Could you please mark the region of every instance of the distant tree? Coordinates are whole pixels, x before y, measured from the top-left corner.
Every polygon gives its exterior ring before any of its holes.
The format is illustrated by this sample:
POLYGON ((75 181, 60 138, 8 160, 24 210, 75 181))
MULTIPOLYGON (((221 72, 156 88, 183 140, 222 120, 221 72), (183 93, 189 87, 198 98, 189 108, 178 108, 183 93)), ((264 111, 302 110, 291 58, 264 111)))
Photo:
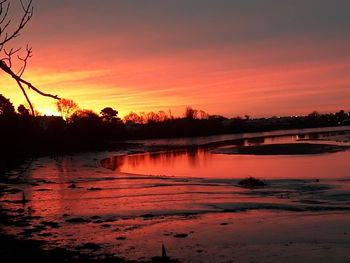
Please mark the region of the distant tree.
POLYGON ((147 112, 149 113, 141 112, 140 112, 139 116, 137 113, 131 112, 123 118, 123 121, 126 122, 131 122, 139 124, 145 124, 149 123, 162 122, 166 121, 171 118, 163 111, 159 111, 157 112, 147 112))
POLYGON ((86 120, 94 122, 100 122, 100 117, 96 113, 91 110, 76 110, 69 118, 69 119, 72 123, 76 123, 82 120, 86 120))
POLYGON ((114 108, 109 107, 105 107, 107 108, 102 109, 100 113, 101 113, 103 120, 110 122, 112 122, 112 121, 117 119, 118 111, 113 109, 114 108))
POLYGON ((29 110, 22 104, 18 106, 17 111, 21 116, 29 116, 30 114, 29 110))
POLYGON ((161 122, 163 122, 168 120, 169 119, 169 115, 168 117, 167 114, 163 111, 159 111, 158 114, 160 123, 161 122))
POLYGON ((128 115, 124 116, 123 121, 126 122, 130 122, 140 124, 142 124, 142 118, 136 113, 132 112, 131 111, 128 115))
POLYGON ((26 49, 22 55, 18 54, 21 52, 21 48, 8 47, 10 42, 17 37, 18 37, 33 15, 33 9, 32 0, 25 1, 26 3, 21 0, 19 2, 18 8, 21 8, 22 12, 21 16, 19 17, 17 25, 13 26, 14 21, 18 20, 8 15, 14 13, 10 8, 10 0, 0 0, 0 69, 12 77, 22 91, 30 107, 32 114, 35 115, 35 112, 31 102, 26 92, 25 87, 34 91, 43 96, 50 97, 59 100, 58 96, 44 93, 22 77, 22 76, 27 66, 28 59, 32 57, 32 49, 27 45, 26 49), (14 55, 22 65, 18 70, 13 70, 14 60, 13 62, 14 55))
POLYGON ((209 114, 202 110, 199 110, 198 114, 200 119, 209 119, 209 114))
POLYGON ((57 100, 56 104, 58 112, 60 113, 63 119, 67 121, 72 114, 78 109, 78 105, 72 100, 66 99, 62 99, 58 101, 57 100))
POLYGON ((348 118, 348 114, 344 112, 346 111, 343 110, 341 110, 337 112, 336 111, 335 115, 337 119, 338 122, 342 122, 346 119, 348 118))
POLYGON ((196 119, 198 114, 198 111, 194 109, 190 106, 187 106, 185 110, 185 118, 188 119, 196 119))
POLYGON ((173 117, 171 109, 168 110, 169 116, 168 114, 169 118, 170 119, 174 119, 174 115, 173 117))
POLYGON ((318 111, 315 111, 311 112, 309 115, 308 113, 308 117, 313 118, 319 118, 321 116, 319 112, 318 111))
POLYGON ((152 123, 159 122, 160 120, 159 115, 157 113, 153 112, 148 112, 147 115, 147 123, 152 123))
POLYGON ((144 112, 140 112, 139 115, 141 119, 141 123, 144 124, 146 124, 148 121, 148 114, 144 112))
POLYGON ((15 115, 15 109, 13 105, 10 101, 10 100, 6 98, 2 95, 0 93, 0 116, 4 116, 5 117, 15 115))
POLYGON ((78 110, 74 112, 68 120, 68 131, 72 136, 74 138, 78 141, 87 140, 91 140, 90 143, 97 140, 104 139, 104 136, 102 136, 102 121, 100 116, 94 112, 90 110, 78 110))
MULTIPOLYGON (((228 118, 223 117, 225 116, 219 115, 210 115, 209 118, 211 120, 224 120, 228 118)), ((234 120, 241 120, 243 119, 239 116, 232 118, 234 120)))

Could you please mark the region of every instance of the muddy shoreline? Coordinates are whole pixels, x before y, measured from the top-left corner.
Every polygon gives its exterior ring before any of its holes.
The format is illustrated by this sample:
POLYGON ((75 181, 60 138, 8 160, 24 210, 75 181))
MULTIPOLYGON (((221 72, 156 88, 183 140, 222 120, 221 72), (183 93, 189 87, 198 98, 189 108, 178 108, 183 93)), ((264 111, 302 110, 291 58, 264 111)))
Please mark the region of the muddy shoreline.
MULTIPOLYGON (((3 209, 0 201, 0 225, 9 227, 13 227, 30 224, 30 231, 27 231, 25 238, 7 234, 0 230, 0 252, 2 261, 7 262, 12 262, 28 260, 35 262, 113 262, 177 262, 176 260, 167 258, 161 258, 162 251, 160 245, 154 258, 149 258, 139 261, 129 261, 123 258, 119 258, 117 254, 111 255, 104 252, 99 253, 99 243, 87 242, 79 248, 75 247, 75 250, 69 250, 59 247, 52 249, 43 249, 48 242, 41 240, 35 240, 35 236, 39 233, 43 235, 48 234, 45 230, 57 227, 57 222, 43 217, 32 223, 29 206, 17 206, 16 211, 3 209), (34 232, 36 234, 31 237, 34 232)), ((297 144, 280 144, 256 146, 238 146, 231 148, 223 148, 214 151, 227 150, 226 154, 233 154, 229 151, 240 149, 239 154, 272 155, 286 154, 290 155, 297 154, 311 154, 330 153, 348 150, 349 146, 344 146, 324 144, 295 143, 297 144)), ((28 168, 18 168, 24 160, 21 159, 7 165, 0 173, 5 174, 5 170, 9 171, 16 168, 15 172, 7 173, 12 176, 1 176, 1 183, 6 183, 7 189, 0 189, 0 193, 13 192, 19 199, 21 191, 21 188, 25 188, 27 184, 31 184, 34 182, 17 181, 21 178, 20 173, 25 171, 28 168), (22 187, 16 187, 19 183, 22 187)), ((316 193, 324 191, 332 191, 332 188, 324 187, 317 182, 304 182, 300 183, 295 191, 295 196, 304 195, 309 199, 295 201, 302 202, 303 207, 315 206, 321 213, 327 213, 333 209, 331 205, 333 201, 330 201, 330 209, 323 209, 321 204, 317 203, 318 199, 313 200, 311 193, 316 193)), ((220 209, 226 213, 222 213, 222 222, 214 223, 215 227, 215 232, 218 224, 222 229, 232 224, 227 222, 227 217, 234 213, 238 213, 246 208, 236 203, 227 203, 225 204, 212 202, 208 209, 220 209)), ((279 200, 287 200, 294 195, 293 191, 287 188, 280 191, 280 186, 276 186, 270 192, 262 190, 246 191, 247 200, 251 199, 254 200, 255 196, 262 196, 276 198, 279 200)), ((190 183, 191 178, 177 181, 174 178, 174 183, 180 187, 187 184, 193 187, 199 186, 205 188, 211 185, 214 187, 227 187, 230 191, 235 190, 236 182, 227 181, 226 183, 209 179, 200 184, 197 179, 190 183)), ((84 186, 82 181, 66 181, 70 183, 64 185, 64 189, 70 189, 77 193, 85 191, 89 194, 102 193, 108 189, 103 186, 93 185, 86 181, 84 186), (75 183, 79 186, 73 187, 75 183)), ((125 154, 135 154, 144 152, 161 151, 169 150, 174 148, 185 149, 202 147, 204 146, 187 146, 181 145, 177 147, 169 146, 158 146, 151 147, 133 147, 125 149, 125 154)), ((194 235, 190 230, 171 233, 170 237, 167 236, 168 232, 164 234, 165 238, 179 239, 190 240, 201 233, 202 229, 197 229, 194 235)), ((247 206, 246 211, 264 210, 273 210, 294 211, 293 209, 281 209, 277 204, 266 206, 256 203, 246 203, 247 206)), ((50 193, 50 187, 56 187, 53 183, 41 181, 40 185, 33 185, 32 190, 40 192, 50 193)), ((155 183, 155 187, 160 187, 164 186, 164 189, 170 187, 173 179, 164 177, 159 177, 155 183)), ((88 161, 98 162, 98 157, 91 154, 82 166, 86 170, 96 171, 101 174, 101 171, 92 167, 88 161)), ((91 219, 90 224, 100 222, 95 225, 102 228, 110 227, 110 223, 101 218, 97 218, 92 220, 91 219)), ((147 220, 156 222, 158 217, 153 214, 144 213, 140 220, 147 220)), ((125 179, 137 182, 137 180, 144 180, 145 177, 125 175, 125 179)), ((103 171, 107 186, 114 181, 108 181, 112 178, 110 172, 103 171)), ((65 218, 68 220, 84 220, 84 218, 71 216, 65 218)), ((197 225, 197 219, 189 217, 185 219, 193 222, 193 226, 197 225)), ((38 163, 32 167, 33 170, 42 169, 42 165, 38 163)), ((337 202, 342 202, 341 196, 331 195, 330 198, 336 198, 337 202)), ((309 208, 305 210, 301 210, 300 214, 311 211, 309 208)), ((197 253, 205 253, 204 249, 197 249, 197 253)), ((120 242, 130 242, 128 236, 127 240, 120 239, 120 242)), ((72 157, 66 158, 68 163, 72 161, 72 157)), ((204 148, 210 148, 214 145, 205 145, 204 148)), ((83 222, 76 222, 78 226, 85 223, 83 222)), ((274 183, 269 182, 268 186, 272 187, 274 183)), ((337 205, 334 209, 342 211, 337 205)), ((119 223, 115 219, 113 226, 119 223)), ((22 202, 18 199, 13 202, 22 202)), ((202 189, 197 191, 202 194, 202 189)), ((347 206, 343 211, 348 211, 347 206)), ((283 185, 283 181, 277 183, 283 185)), ((125 238, 125 236, 121 236, 117 238, 125 238)), ((240 189, 239 192, 232 194, 240 194, 240 189)), ((348 195, 345 192, 344 198, 348 195)), ((293 207, 297 205, 292 203, 293 207)), ((176 253, 172 255, 181 255, 176 253)), ((240 256, 244 258, 245 254, 240 256)), ((190 242, 187 246, 191 246, 190 242)))
MULTIPOLYGON (((68 262, 75 263, 133 263, 137 263, 140 261, 129 260, 113 255, 98 253, 99 247, 93 243, 86 243, 84 247, 80 247, 84 252, 69 250, 59 247, 52 249, 42 249, 49 242, 45 241, 32 239, 29 231, 27 237, 21 237, 7 234, 3 231, 3 227, 18 227, 24 225, 31 225, 34 218, 28 213, 25 200, 22 208, 15 211, 6 209, 0 204, 0 258, 1 262, 23 262, 27 261, 32 262, 45 263, 49 262, 56 263, 68 262)), ((28 167, 26 167, 31 158, 19 158, 15 160, 11 160, 3 159, 4 163, 0 168, 0 172, 3 176, 0 176, 0 197, 5 194, 21 192, 16 186, 20 184, 28 184, 20 178, 22 173, 24 173, 28 167), (7 176, 7 172, 14 170, 19 174, 14 177, 7 176)), ((178 262, 177 260, 162 256, 161 248, 158 256, 156 255, 150 260, 141 262, 158 263, 156 262, 173 263, 178 262)), ((45 228, 45 224, 42 226, 35 226, 39 231, 45 228)), ((52 226, 57 225, 55 222, 45 222, 52 226)), ((21 203, 20 199, 17 203, 21 203)))
MULTIPOLYGON (((128 263, 137 263, 140 261, 129 260, 111 255, 101 253, 97 255, 95 252, 99 249, 97 244, 91 243, 86 243, 82 249, 86 251, 82 253, 58 247, 53 249, 45 249, 41 248, 48 242, 40 240, 17 238, 16 236, 5 234, 0 228, 0 258, 1 262, 28 262, 45 263, 49 262, 56 263, 68 262, 75 263, 128 263), (90 250, 92 252, 87 252, 86 250, 90 250)), ((6 214, 6 212, 0 207, 1 210, 0 215, 0 225, 7 226, 26 223, 22 220, 13 223, 13 217, 6 214)), ((161 256, 161 249, 160 251, 160 256, 156 256, 148 261, 141 261, 145 263, 155 263, 159 262, 166 263, 174 263, 179 261, 161 256)))

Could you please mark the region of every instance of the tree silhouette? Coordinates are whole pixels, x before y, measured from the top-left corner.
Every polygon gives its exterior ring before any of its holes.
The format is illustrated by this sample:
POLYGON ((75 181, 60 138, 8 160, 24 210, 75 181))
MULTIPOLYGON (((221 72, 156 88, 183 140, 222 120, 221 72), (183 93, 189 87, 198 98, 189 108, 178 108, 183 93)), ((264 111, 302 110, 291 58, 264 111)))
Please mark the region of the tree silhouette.
POLYGON ((100 122, 100 118, 96 113, 91 110, 76 110, 70 117, 70 122, 75 123, 79 123, 80 121, 84 121, 93 123, 98 123, 100 122))
POLYGON ((318 111, 314 111, 310 113, 309 112, 308 117, 315 119, 319 118, 321 115, 318 111))
POLYGON ((116 119, 118 112, 119 111, 112 109, 114 108, 109 107, 105 107, 107 108, 102 109, 100 113, 101 113, 103 119, 109 122, 111 122, 116 119))
POLYGON ((22 104, 18 106, 17 111, 21 116, 29 116, 30 114, 28 109, 22 104))
POLYGON ((341 110, 337 112, 336 111, 335 115, 338 121, 338 122, 342 122, 346 119, 348 118, 348 114, 346 114, 344 110, 341 110))
POLYGON ((198 114, 198 111, 194 109, 190 106, 187 106, 185 110, 185 118, 188 119, 196 119, 198 114))
POLYGON ((124 122, 130 122, 139 124, 143 123, 142 120, 142 119, 138 114, 134 112, 131 112, 123 118, 124 122))
POLYGON ((0 93, 0 116, 6 117, 11 116, 13 116, 15 113, 15 109, 13 105, 10 101, 10 100, 6 98, 2 95, 0 93))
POLYGON ((66 99, 62 99, 56 102, 57 109, 61 115, 63 119, 67 121, 72 114, 78 109, 78 105, 72 100, 66 99))
POLYGON ((27 66, 28 59, 32 56, 32 48, 27 45, 23 55, 19 55, 23 48, 8 47, 9 43, 14 39, 19 36, 21 32, 33 16, 33 9, 32 0, 29 0, 26 4, 21 0, 20 1, 21 8, 22 10, 22 14, 17 25, 14 26, 12 25, 15 19, 9 17, 10 9, 10 0, 0 0, 0 58, 0 69, 12 77, 16 82, 19 87, 22 91, 31 109, 32 115, 35 116, 35 112, 32 104, 26 92, 25 87, 33 90, 39 94, 43 96, 50 97, 59 100, 60 98, 56 95, 45 93, 40 90, 28 81, 21 77, 22 76, 27 66), (19 70, 15 74, 13 67, 13 59, 14 55, 17 55, 17 60, 19 60, 22 65, 19 70))

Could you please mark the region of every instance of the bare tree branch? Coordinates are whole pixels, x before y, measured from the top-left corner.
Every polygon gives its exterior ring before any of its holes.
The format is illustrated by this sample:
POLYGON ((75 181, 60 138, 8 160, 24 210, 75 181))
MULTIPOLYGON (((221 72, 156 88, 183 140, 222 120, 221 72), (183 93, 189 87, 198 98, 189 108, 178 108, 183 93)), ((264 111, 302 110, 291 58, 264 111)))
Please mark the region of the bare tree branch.
MULTIPOLYGON (((5 24, 5 26, 1 27, 0 32, 0 46, 2 46, 14 38, 19 36, 20 32, 26 25, 32 17, 33 15, 33 11, 32 0, 30 0, 26 6, 25 7, 22 1, 20 1, 24 12, 20 21, 18 25, 14 31, 10 33, 5 31, 7 30, 6 29, 11 22, 10 18, 5 24), (5 34, 5 36, 2 35, 5 34)), ((6 0, 0 3, 1 7, 0 9, 1 11, 0 16, 4 17, 0 20, 3 21, 0 25, 5 22, 5 21, 7 17, 10 3, 6 0), (8 2, 8 4, 5 12, 3 14, 3 5, 7 2, 8 2)))
POLYGON ((28 96, 27 95, 25 90, 21 82, 17 80, 17 83, 21 89, 31 109, 32 115, 33 116, 35 116, 35 112, 32 104, 28 96))
POLYGON ((5 48, 4 51, 4 55, 5 53, 6 57, 1 59, 3 61, 7 61, 7 64, 9 68, 12 68, 12 56, 17 53, 17 52, 21 50, 21 48, 19 48, 15 50, 12 47, 8 52, 5 48))
POLYGON ((25 57, 23 57, 23 58, 18 55, 17 58, 23 62, 23 64, 19 71, 18 71, 17 75, 21 77, 22 77, 23 74, 26 68, 28 59, 32 57, 32 48, 28 46, 28 43, 26 47, 26 52, 27 52, 25 57))
POLYGON ((21 78, 22 77, 18 75, 13 72, 6 64, 6 63, 0 60, 0 69, 1 69, 7 73, 18 82, 25 85, 30 89, 32 89, 39 94, 43 96, 49 97, 59 100, 61 99, 57 96, 59 95, 54 95, 46 93, 43 92, 38 89, 29 82, 21 78))
POLYGON ((13 59, 14 55, 21 51, 21 47, 16 49, 12 47, 8 49, 5 48, 9 41, 19 36, 20 33, 27 24, 33 15, 33 9, 32 0, 28 0, 27 4, 24 3, 23 0, 19 0, 22 10, 22 14, 17 25, 12 31, 9 29, 11 24, 13 20, 8 17, 10 8, 10 0, 0 0, 0 54, 2 54, 3 58, 0 58, 0 69, 10 75, 16 82, 23 93, 31 109, 32 114, 34 117, 35 112, 32 104, 26 92, 25 87, 33 90, 39 94, 43 96, 48 97, 59 100, 61 99, 58 96, 42 92, 32 84, 26 80, 22 78, 23 74, 26 69, 28 61, 32 56, 32 48, 27 45, 26 48, 26 54, 23 56, 17 55, 16 59, 22 62, 22 65, 16 74, 12 68, 13 64, 13 59))

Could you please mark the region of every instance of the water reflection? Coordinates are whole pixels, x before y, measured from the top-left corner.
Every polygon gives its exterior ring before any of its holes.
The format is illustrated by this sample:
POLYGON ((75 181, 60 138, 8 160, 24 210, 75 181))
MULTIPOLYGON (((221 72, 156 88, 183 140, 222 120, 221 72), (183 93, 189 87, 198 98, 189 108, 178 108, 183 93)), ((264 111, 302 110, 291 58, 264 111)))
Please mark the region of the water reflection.
POLYGON ((341 131, 335 131, 334 132, 312 133, 304 134, 263 137, 250 138, 230 140, 211 143, 198 147, 191 146, 184 149, 128 155, 110 157, 101 161, 103 167, 114 171, 134 174, 151 175, 164 175, 182 177, 186 176, 193 177, 240 178, 248 176, 253 176, 263 178, 326 178, 335 171, 341 177, 346 175, 346 165, 348 152, 334 155, 326 155, 290 156, 286 155, 278 156, 269 155, 265 156, 241 155, 234 155, 230 156, 217 154, 212 154, 212 150, 218 147, 253 146, 268 144, 291 143, 302 143, 306 140, 323 140, 345 134, 341 131))
POLYGON ((120 167, 123 165, 126 157, 126 155, 118 155, 120 156, 115 156, 111 157, 101 160, 101 165, 105 168, 109 169, 113 171, 120 171, 120 167))
POLYGON ((122 171, 122 168, 125 166, 136 168, 145 164, 152 166, 163 164, 173 166, 176 161, 186 159, 189 166, 193 168, 200 166, 202 159, 207 160, 211 154, 208 149, 194 148, 195 147, 188 149, 173 150, 131 155, 122 155, 114 156, 101 160, 101 166, 105 168, 109 169, 113 171, 122 171))

